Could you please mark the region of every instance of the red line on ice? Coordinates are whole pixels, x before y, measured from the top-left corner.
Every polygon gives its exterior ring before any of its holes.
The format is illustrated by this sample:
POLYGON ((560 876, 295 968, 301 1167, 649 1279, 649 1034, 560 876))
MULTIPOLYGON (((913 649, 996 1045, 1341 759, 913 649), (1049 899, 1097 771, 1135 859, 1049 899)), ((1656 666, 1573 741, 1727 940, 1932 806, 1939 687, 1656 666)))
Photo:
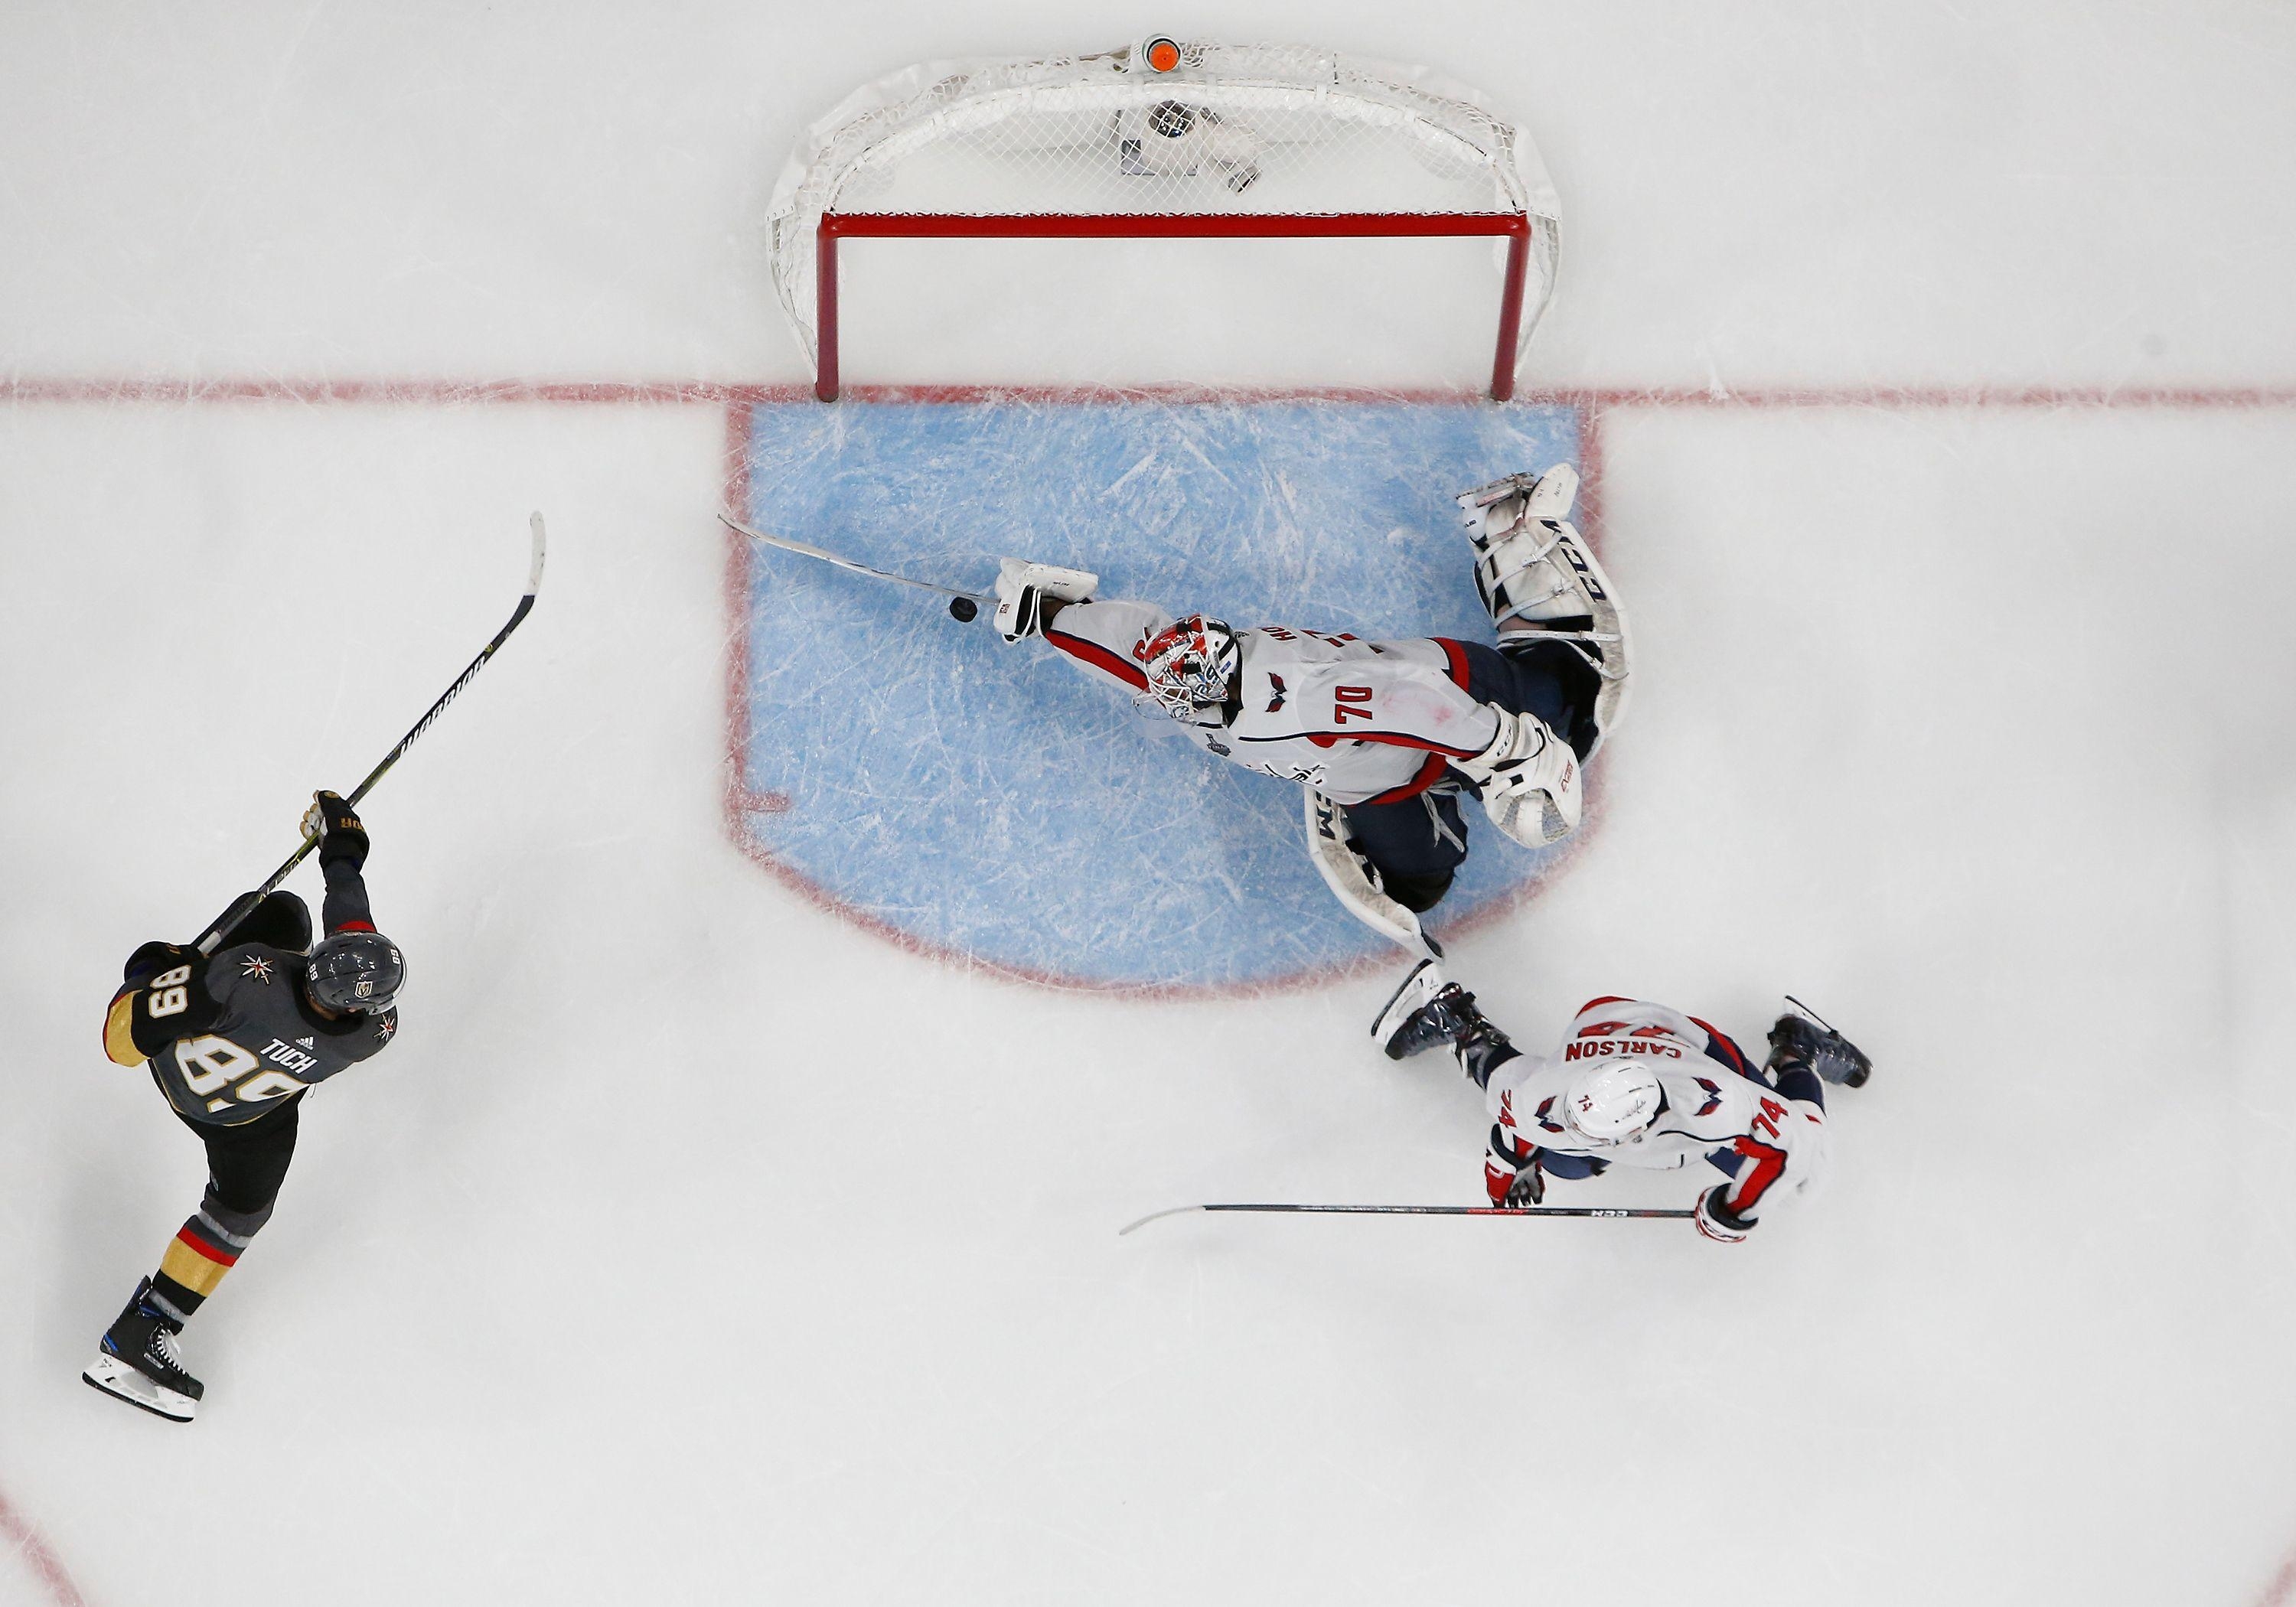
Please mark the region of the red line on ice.
MULTIPOLYGON (((0 377, 0 400, 14 403, 173 403, 275 401, 403 405, 753 405, 810 400, 808 383, 693 380, 555 381, 524 379, 52 376, 0 377)), ((2089 385, 1974 383, 1966 385, 1564 386, 1519 392, 1516 403, 1601 408, 1636 406, 1709 408, 2258 409, 2296 406, 2296 384, 2089 385)), ((1480 391, 1469 389, 1317 386, 871 384, 845 386, 847 400, 917 403, 1257 402, 1284 399, 1489 405, 1480 391)))
POLYGON ((4 1493, 0 1493, 0 1538, 15 1550, 31 1573, 45 1587, 50 1597, 60 1607, 87 1607, 87 1601, 44 1537, 15 1509, 4 1493))
MULTIPOLYGON (((729 510, 744 509, 748 493, 747 437, 754 406, 812 401, 809 383, 689 380, 549 381, 529 379, 37 376, 0 377, 0 402, 68 404, 292 403, 459 406, 492 405, 719 406, 726 408, 724 495, 729 510)), ((1564 406, 1580 411, 1581 452, 1578 523, 1600 553, 1603 413, 1621 407, 1774 408, 2257 409, 2296 406, 2296 385, 2073 386, 1980 384, 1964 386, 1568 386, 1518 393, 1515 405, 1564 406)), ((787 799, 747 791, 742 758, 749 720, 746 611, 751 562, 746 541, 726 531, 727 727, 723 796, 727 828, 747 857, 809 902, 917 955, 1042 985, 1150 997, 1249 996, 1315 987, 1386 968, 1392 957, 1382 954, 1265 982, 1210 988, 1119 983, 994 963, 920 939, 836 898, 753 842, 744 816, 787 807, 787 799)), ((871 384, 843 387, 847 402, 1218 405, 1291 400, 1492 406, 1477 389, 1310 386, 871 384)), ((1445 936, 1459 937, 1509 915, 1576 857, 1602 816, 1601 787, 1589 776, 1586 818, 1567 851, 1516 890, 1442 928, 1445 936)))
POLYGON ((2284 1563, 2258 1598, 2254 1607, 2288 1607, 2292 1601, 2296 1601, 2296 1557, 2284 1563))

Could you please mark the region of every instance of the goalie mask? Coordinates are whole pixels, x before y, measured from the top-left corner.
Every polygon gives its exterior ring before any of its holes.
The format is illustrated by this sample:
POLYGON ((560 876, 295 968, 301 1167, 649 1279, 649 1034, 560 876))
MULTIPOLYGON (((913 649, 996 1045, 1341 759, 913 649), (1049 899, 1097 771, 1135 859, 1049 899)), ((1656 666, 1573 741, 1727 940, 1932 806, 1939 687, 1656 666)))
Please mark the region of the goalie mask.
POLYGON ((1569 1084, 1562 1103, 1563 1123, 1587 1144, 1608 1147, 1636 1141, 1654 1122, 1664 1103, 1660 1083, 1644 1062, 1611 1061, 1580 1070, 1569 1084))
POLYGON ((1147 642, 1144 661, 1147 693, 1174 718, 1195 726, 1221 726, 1226 723, 1225 709, 1240 664, 1241 651, 1234 631, 1225 622, 1193 614, 1177 621, 1147 642))

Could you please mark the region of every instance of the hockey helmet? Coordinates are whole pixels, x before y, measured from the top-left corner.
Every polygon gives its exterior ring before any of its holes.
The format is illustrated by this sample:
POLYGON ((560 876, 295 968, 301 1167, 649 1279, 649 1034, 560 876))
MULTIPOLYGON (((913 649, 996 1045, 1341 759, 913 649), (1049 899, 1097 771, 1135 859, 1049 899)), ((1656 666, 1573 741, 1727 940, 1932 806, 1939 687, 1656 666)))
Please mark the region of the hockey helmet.
POLYGON ((1228 701, 1242 657, 1236 634, 1226 623, 1198 614, 1180 619, 1150 639, 1144 650, 1144 663, 1147 693, 1174 718, 1191 725, 1219 726, 1226 723, 1223 706, 1228 701))
POLYGON ((1562 1102, 1563 1120, 1572 1132, 1590 1144, 1607 1146, 1634 1142, 1656 1120, 1663 1100, 1660 1082, 1644 1062, 1611 1060, 1580 1070, 1569 1082, 1562 1102))
POLYGON ((312 1001, 327 1009, 345 1013, 372 1013, 390 1009, 404 982, 405 969, 400 951, 389 939, 372 931, 338 932, 314 947, 306 967, 306 989, 312 1001))

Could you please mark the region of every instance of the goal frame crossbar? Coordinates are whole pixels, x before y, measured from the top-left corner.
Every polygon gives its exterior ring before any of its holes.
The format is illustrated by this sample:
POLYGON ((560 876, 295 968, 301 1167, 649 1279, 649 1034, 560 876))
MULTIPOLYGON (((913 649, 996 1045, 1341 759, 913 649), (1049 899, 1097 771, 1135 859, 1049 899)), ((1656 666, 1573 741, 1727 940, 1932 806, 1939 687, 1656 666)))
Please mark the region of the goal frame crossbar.
POLYGON ((1249 214, 1044 213, 980 215, 840 211, 821 213, 816 240, 816 366, 815 394, 821 402, 835 402, 840 389, 839 347, 839 243, 844 239, 1054 239, 1163 238, 1226 239, 1421 237, 1489 237, 1506 239, 1498 332, 1489 389, 1492 400, 1507 401, 1513 397, 1532 234, 1531 217, 1524 212, 1406 212, 1249 214))

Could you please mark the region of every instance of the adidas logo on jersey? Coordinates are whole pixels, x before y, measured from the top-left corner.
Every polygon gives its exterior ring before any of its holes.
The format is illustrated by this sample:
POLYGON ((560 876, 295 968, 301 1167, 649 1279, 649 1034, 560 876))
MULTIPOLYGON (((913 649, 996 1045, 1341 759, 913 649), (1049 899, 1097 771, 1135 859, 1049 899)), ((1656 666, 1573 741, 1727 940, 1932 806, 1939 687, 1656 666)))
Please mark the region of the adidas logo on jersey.
POLYGON ((315 1041, 313 1037, 306 1037, 295 1041, 302 1047, 306 1049, 311 1049, 315 1047, 315 1041))

